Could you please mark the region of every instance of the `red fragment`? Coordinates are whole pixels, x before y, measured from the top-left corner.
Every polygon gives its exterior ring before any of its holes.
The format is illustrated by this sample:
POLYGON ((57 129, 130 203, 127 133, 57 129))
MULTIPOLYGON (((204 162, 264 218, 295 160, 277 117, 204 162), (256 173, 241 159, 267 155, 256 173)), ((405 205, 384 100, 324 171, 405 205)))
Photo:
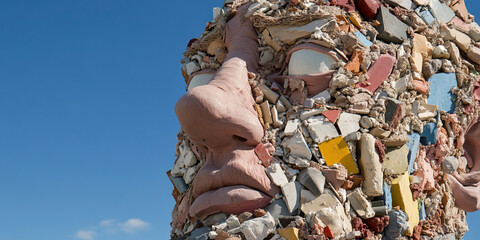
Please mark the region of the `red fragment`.
POLYGON ((376 139, 375 144, 376 149, 379 156, 379 159, 380 163, 384 163, 383 162, 385 158, 385 145, 378 139, 376 139))
POLYGON ((356 87, 364 88, 372 93, 387 79, 391 72, 396 61, 395 57, 388 54, 382 54, 369 70, 368 69, 367 75, 368 81, 367 79, 366 83, 360 82, 356 84, 356 87))
POLYGON ((388 226, 389 222, 389 216, 385 216, 383 217, 377 217, 371 218, 366 220, 366 223, 370 229, 371 229, 377 233, 382 233, 384 229, 388 226))
POLYGON ((188 42, 187 47, 192 47, 190 46, 198 40, 199 39, 193 38, 188 42))
POLYGON ((330 226, 326 226, 324 229, 324 235, 331 239, 334 239, 334 236, 329 227, 330 226))
POLYGON ((355 10, 355 4, 353 0, 331 0, 330 3, 331 6, 338 6, 343 7, 345 11, 350 12, 356 11, 355 10))
POLYGON ((356 3, 357 9, 361 12, 364 17, 370 20, 374 18, 381 4, 379 0, 357 0, 356 3))
POLYGON ((273 160, 273 158, 271 155, 271 154, 274 150, 273 145, 269 143, 263 144, 265 143, 259 143, 254 150, 257 156, 262 162, 262 163, 265 167, 269 167, 271 164, 273 160))
POLYGON ((336 122, 339 116, 342 111, 343 110, 339 109, 337 110, 331 110, 323 111, 322 114, 324 116, 331 122, 334 123, 336 122))

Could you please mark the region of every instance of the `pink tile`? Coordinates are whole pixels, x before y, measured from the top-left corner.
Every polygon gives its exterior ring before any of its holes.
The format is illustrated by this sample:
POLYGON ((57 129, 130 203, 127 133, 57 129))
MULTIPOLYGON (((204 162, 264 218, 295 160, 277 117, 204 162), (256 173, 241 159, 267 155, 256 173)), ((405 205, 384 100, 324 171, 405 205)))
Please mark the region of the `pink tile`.
POLYGON ((367 79, 368 84, 362 83, 356 83, 356 87, 364 88, 372 93, 388 78, 396 61, 395 57, 388 54, 382 54, 374 64, 370 68, 367 73, 368 81, 367 79))

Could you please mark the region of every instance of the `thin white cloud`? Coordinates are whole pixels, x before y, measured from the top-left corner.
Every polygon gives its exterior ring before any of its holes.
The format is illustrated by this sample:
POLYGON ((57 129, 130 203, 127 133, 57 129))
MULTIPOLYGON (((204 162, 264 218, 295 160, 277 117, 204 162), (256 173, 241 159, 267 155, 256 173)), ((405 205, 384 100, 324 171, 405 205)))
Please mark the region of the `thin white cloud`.
POLYGON ((140 219, 134 218, 129 219, 123 223, 119 223, 120 229, 125 232, 132 233, 148 228, 151 224, 140 219))
POLYGON ((109 227, 114 225, 115 221, 115 219, 106 219, 108 220, 104 220, 100 221, 99 225, 102 227, 109 227))
POLYGON ((76 232, 75 237, 82 240, 94 240, 97 234, 96 232, 92 231, 82 230, 80 230, 76 232))

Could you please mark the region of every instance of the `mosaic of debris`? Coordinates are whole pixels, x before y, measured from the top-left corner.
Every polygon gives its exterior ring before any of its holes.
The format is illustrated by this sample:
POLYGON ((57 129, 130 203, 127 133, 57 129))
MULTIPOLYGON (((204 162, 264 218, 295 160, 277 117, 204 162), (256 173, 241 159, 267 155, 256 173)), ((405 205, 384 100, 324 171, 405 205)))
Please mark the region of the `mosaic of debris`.
MULTIPOLYGON (((252 22, 257 38, 259 70, 248 69, 248 80, 252 101, 251 111, 257 116, 263 130, 261 142, 250 150, 257 166, 249 174, 266 177, 262 181, 267 183, 255 203, 219 206, 221 201, 212 196, 202 203, 203 208, 191 205, 200 195, 193 188, 197 173, 204 167, 206 150, 194 144, 193 139, 182 131, 178 134, 177 159, 168 175, 174 186, 173 196, 177 203, 172 213, 172 239, 288 239, 460 239, 468 230, 465 211, 477 211, 480 207, 480 188, 478 183, 480 166, 480 125, 479 121, 480 79, 477 71, 480 63, 480 28, 468 12, 463 0, 270 0, 239 1, 226 0, 221 8, 213 8, 213 19, 199 38, 191 40, 184 55, 182 72, 187 84, 187 91, 208 84, 222 65, 231 59, 228 55, 230 48, 225 32, 230 20, 245 18, 252 22)), ((221 123, 212 123, 212 131, 222 131, 221 123)), ((248 141, 249 137, 237 136, 241 140, 248 141)))

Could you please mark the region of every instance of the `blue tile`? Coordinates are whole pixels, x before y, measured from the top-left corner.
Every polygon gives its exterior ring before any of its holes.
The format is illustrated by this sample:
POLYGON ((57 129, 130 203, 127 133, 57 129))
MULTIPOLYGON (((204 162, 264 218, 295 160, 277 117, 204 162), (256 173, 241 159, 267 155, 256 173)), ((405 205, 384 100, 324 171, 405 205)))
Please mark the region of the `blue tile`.
POLYGON ((392 200, 391 191, 389 185, 385 182, 384 181, 383 187, 383 191, 384 193, 382 197, 381 195, 381 198, 384 202, 386 207, 390 210, 392 209, 392 200))
POLYGON ((177 189, 180 193, 184 193, 188 188, 189 186, 187 185, 182 177, 177 177, 169 176, 169 177, 174 184, 177 189))
POLYGON ((410 140, 407 144, 407 145, 409 148, 408 158, 409 164, 409 174, 412 174, 414 170, 414 164, 417 154, 420 142, 420 134, 419 134, 415 132, 410 135, 409 136, 410 140))
POLYGON ((355 33, 357 37, 362 44, 368 48, 372 45, 374 44, 369 40, 366 38, 367 37, 360 32, 358 31, 355 33))
POLYGON ((426 218, 426 214, 424 202, 421 202, 419 210, 419 216, 420 220, 425 220, 426 218))
POLYGON ((456 99, 456 95, 451 93, 451 89, 457 85, 457 79, 455 73, 439 73, 434 75, 428 80, 431 84, 429 94, 427 101, 429 104, 438 105, 440 110, 442 110, 448 113, 453 113, 455 109, 454 103, 456 99))
POLYGON ((437 123, 428 122, 424 127, 422 135, 421 133, 421 138, 420 140, 421 144, 426 146, 427 145, 435 144, 437 139, 437 123))
POLYGON ((428 7, 420 6, 415 10, 420 17, 429 25, 431 25, 435 20, 435 19, 428 9, 428 7))

